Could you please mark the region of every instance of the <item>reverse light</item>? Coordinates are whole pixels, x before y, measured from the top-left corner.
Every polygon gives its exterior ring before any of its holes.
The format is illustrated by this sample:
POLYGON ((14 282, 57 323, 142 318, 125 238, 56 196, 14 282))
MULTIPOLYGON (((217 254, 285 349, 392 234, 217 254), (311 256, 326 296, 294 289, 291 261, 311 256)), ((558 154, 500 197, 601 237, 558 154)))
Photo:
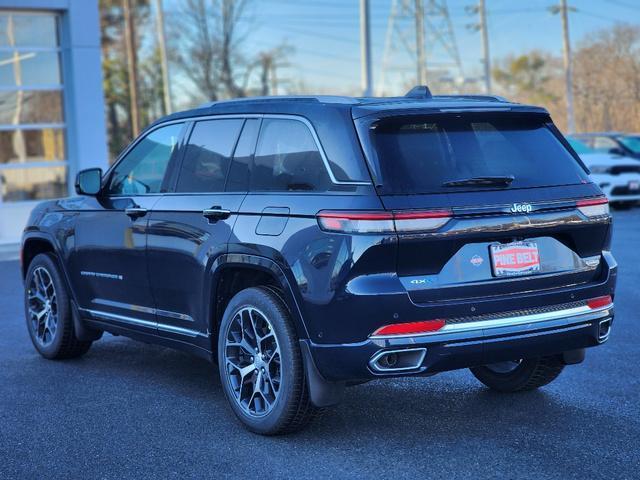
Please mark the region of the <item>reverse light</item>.
POLYGON ((607 306, 611 305, 613 302, 612 297, 609 295, 605 296, 603 296, 594 298, 587 301, 587 306, 591 309, 598 309, 607 306))
POLYGON ((579 200, 575 203, 581 213, 588 217, 594 217, 601 216, 609 214, 609 207, 608 200, 604 197, 597 197, 599 198, 579 200))
POLYGON ((452 217, 452 211, 441 209, 437 210, 420 211, 416 210, 388 212, 384 211, 322 211, 317 214, 318 223, 323 230, 345 233, 399 233, 433 231, 447 223, 452 217))
POLYGON ((426 333, 437 331, 445 326, 445 320, 439 319, 434 320, 420 321, 414 322, 391 324, 382 327, 376 330, 372 335, 375 336, 400 335, 408 335, 426 333))

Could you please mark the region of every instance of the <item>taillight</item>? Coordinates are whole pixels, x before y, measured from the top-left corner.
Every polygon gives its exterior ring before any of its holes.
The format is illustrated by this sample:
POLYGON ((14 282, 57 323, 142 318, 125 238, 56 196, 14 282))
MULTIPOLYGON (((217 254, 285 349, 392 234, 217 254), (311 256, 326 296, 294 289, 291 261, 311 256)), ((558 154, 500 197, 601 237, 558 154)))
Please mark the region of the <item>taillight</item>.
POLYGON ((413 322, 392 324, 384 326, 376 330, 373 334, 373 336, 402 335, 408 335, 432 332, 439 330, 445 325, 445 320, 439 319, 422 321, 413 322))
POLYGON ((323 230, 347 233, 385 233, 394 231, 393 220, 393 215, 389 212, 353 212, 331 211, 322 211, 317 214, 318 223, 323 230))
POLYGON ((605 296, 604 296, 591 299, 587 301, 587 306, 591 309, 596 309, 611 305, 613 302, 612 297, 609 295, 605 296))
POLYGON ((593 199, 577 200, 576 205, 583 214, 588 217, 594 217, 601 216, 609 214, 609 207, 608 200, 604 197, 600 197, 593 199))
POLYGON ((448 222, 452 216, 451 210, 432 210, 430 211, 414 211, 394 212, 394 222, 396 231, 400 233, 405 232, 409 232, 428 231, 438 229, 448 222))
POLYGON ((385 212, 381 211, 322 211, 317 214, 318 223, 323 230, 347 233, 397 233, 432 231, 441 227, 451 219, 453 213, 449 210, 439 210, 419 211, 408 211, 385 212))

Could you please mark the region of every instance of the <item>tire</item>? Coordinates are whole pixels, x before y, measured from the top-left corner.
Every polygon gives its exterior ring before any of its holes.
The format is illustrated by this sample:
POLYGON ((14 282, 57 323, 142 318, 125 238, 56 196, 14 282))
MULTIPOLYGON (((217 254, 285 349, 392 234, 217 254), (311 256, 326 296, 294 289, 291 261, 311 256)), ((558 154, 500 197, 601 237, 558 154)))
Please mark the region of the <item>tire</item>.
POLYGON ((43 357, 53 360, 75 358, 83 355, 88 351, 92 343, 91 341, 79 341, 75 335, 69 294, 56 260, 52 254, 44 253, 36 256, 30 264, 25 279, 25 314, 27 326, 31 340, 35 348, 43 357))
POLYGON ((218 363, 222 386, 226 397, 235 415, 252 432, 264 435, 275 435, 294 432, 301 429, 321 413, 321 409, 314 406, 309 397, 302 357, 296 333, 288 310, 280 295, 265 287, 243 289, 232 298, 223 314, 218 337, 218 363), (260 345, 259 351, 255 351, 255 345, 260 345))
POLYGON ((505 363, 476 367, 470 369, 474 376, 481 382, 488 387, 494 390, 505 393, 509 393, 533 390, 548 384, 557 378, 562 371, 564 367, 560 356, 546 356, 521 360, 519 364, 509 371, 497 371, 498 365, 504 365, 505 363))

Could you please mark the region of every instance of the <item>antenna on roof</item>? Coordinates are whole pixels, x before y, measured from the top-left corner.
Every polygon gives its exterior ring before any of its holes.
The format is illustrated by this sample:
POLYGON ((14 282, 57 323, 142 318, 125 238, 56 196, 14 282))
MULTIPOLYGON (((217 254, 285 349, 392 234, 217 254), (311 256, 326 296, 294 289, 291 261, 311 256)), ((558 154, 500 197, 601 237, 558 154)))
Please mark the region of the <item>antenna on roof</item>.
POLYGON ((432 99, 432 94, 428 86, 424 85, 420 85, 412 88, 409 92, 404 95, 408 98, 425 99, 432 99))

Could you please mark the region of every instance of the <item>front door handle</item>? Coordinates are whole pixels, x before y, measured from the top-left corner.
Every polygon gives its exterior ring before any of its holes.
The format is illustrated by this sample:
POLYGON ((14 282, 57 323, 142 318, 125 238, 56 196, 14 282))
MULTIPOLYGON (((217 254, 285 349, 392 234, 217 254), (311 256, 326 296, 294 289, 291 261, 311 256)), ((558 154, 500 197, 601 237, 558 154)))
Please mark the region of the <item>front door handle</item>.
POLYGON ((125 209, 125 214, 130 217, 130 218, 135 219, 142 217, 146 215, 148 211, 146 208, 138 207, 131 207, 125 209))
POLYGON ((229 218, 231 214, 231 210, 224 209, 218 206, 215 206, 208 209, 203 210, 202 214, 206 218, 211 221, 215 221, 222 220, 229 218))

